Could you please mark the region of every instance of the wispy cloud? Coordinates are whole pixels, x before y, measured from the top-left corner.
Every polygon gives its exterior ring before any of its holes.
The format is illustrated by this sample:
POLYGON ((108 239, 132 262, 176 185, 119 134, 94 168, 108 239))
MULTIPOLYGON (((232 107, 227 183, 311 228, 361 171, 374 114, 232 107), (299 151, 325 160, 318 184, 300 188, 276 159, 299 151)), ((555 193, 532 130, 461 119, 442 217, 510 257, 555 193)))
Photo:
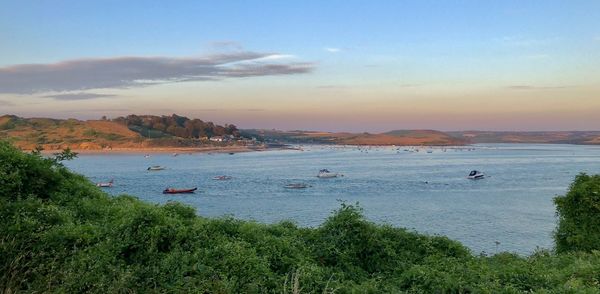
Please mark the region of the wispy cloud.
POLYGON ((266 61, 283 60, 288 59, 292 59, 297 58, 297 56, 289 54, 273 54, 264 57, 253 60, 251 61, 253 62, 266 61))
POLYGON ((315 63, 305 62, 284 62, 287 55, 269 53, 241 52, 211 55, 200 57, 181 58, 167 57, 133 57, 95 58, 70 60, 49 64, 24 64, 5 67, 0 67, 0 93, 29 94, 47 92, 79 91, 92 89, 111 88, 126 88, 139 87, 158 84, 192 81, 209 81, 220 80, 237 77, 247 77, 300 74, 312 72, 315 67, 315 63))
POLYGON ((505 88, 512 90, 540 90, 559 89, 571 88, 574 86, 543 86, 525 85, 511 85, 513 86, 508 86, 505 88))
POLYGON ((108 94, 88 93, 82 92, 78 92, 80 93, 66 93, 64 94, 46 95, 42 97, 47 98, 52 98, 56 100, 64 100, 68 101, 77 100, 85 100, 101 98, 105 98, 116 97, 116 95, 108 94))
POLYGON ((331 47, 325 47, 324 50, 331 53, 337 53, 341 51, 343 51, 339 48, 331 47))

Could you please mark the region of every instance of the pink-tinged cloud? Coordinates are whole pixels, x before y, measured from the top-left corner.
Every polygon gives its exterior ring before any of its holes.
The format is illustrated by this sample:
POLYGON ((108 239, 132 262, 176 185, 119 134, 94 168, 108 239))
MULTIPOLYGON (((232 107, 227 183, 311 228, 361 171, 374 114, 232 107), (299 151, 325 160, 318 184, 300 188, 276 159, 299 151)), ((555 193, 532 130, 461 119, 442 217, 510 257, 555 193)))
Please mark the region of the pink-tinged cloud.
POLYGON ((231 78, 299 74, 311 72, 315 68, 315 63, 305 62, 286 62, 267 58, 274 55, 279 56, 281 54, 247 52, 234 52, 236 53, 214 55, 192 58, 152 57, 125 57, 69 60, 50 64, 28 64, 16 65, 0 68, 0 93, 28 94, 54 91, 58 92, 69 91, 77 91, 104 88, 130 88, 158 84, 191 81, 200 81, 219 80, 231 78))

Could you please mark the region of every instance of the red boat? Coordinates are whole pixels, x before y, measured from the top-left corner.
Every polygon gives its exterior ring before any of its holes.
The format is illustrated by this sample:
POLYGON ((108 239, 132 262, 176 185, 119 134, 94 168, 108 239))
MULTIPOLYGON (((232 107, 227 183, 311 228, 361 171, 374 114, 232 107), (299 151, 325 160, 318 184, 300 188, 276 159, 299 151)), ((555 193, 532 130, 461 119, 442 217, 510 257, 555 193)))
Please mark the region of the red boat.
POLYGON ((163 189, 163 194, 177 194, 194 193, 197 189, 198 188, 186 189, 180 189, 168 188, 164 190, 163 189))

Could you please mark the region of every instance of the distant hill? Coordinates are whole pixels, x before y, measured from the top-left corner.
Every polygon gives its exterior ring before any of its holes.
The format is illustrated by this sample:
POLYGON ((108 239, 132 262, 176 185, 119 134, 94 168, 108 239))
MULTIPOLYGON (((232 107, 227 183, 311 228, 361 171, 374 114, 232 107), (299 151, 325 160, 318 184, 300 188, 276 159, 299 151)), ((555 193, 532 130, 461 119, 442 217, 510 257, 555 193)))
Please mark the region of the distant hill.
POLYGON ((261 138, 266 141, 288 143, 306 143, 329 144, 364 145, 462 145, 467 142, 463 139, 453 137, 443 132, 431 130, 398 130, 385 133, 376 134, 366 133, 340 133, 309 131, 293 131, 261 130, 253 129, 251 130, 243 130, 242 133, 248 136, 253 136, 261 138))
POLYGON ((66 148, 85 150, 96 150, 110 148, 141 148, 164 147, 194 147, 202 145, 219 145, 206 139, 210 137, 228 135, 238 136, 239 132, 234 125, 217 126, 211 122, 204 122, 198 119, 191 119, 181 116, 174 115, 168 116, 156 116, 146 115, 142 116, 132 115, 111 120, 91 120, 85 121, 73 119, 25 118, 12 115, 0 116, 0 139, 10 140, 17 147, 30 150, 40 146, 47 150, 54 150, 66 148))
POLYGON ((449 132, 450 135, 467 141, 471 143, 543 143, 566 144, 600 144, 600 131, 555 131, 533 132, 508 132, 486 131, 461 131, 459 132, 449 132))
POLYGON ((234 125, 220 125, 173 114, 169 116, 141 115, 130 115, 110 120, 89 120, 38 118, 24 118, 13 115, 0 116, 0 139, 8 140, 20 148, 30 150, 40 146, 47 150, 55 150, 67 148, 82 150, 95 150, 117 148, 143 149, 150 148, 223 146, 231 143, 215 142, 207 139, 213 137, 255 137, 261 141, 272 143, 364 145, 462 145, 474 143, 552 143, 575 144, 600 144, 600 131, 542 132, 511 132, 477 131, 444 132, 432 130, 396 130, 379 134, 365 133, 302 131, 287 131, 252 129, 240 130, 234 125))

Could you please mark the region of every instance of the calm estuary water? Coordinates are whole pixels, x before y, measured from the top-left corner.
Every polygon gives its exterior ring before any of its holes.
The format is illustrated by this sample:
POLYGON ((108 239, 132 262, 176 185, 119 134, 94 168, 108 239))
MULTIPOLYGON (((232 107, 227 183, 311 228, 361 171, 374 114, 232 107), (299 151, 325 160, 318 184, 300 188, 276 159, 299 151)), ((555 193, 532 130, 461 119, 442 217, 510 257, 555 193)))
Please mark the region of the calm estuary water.
POLYGON ((113 195, 127 193, 149 202, 160 203, 175 200, 194 206, 200 215, 210 217, 227 215, 269 223, 289 219, 303 226, 317 226, 339 206, 339 201, 360 202, 369 220, 405 227, 424 233, 445 235, 461 242, 472 249, 474 253, 496 251, 495 241, 500 241, 499 250, 529 254, 537 248, 552 248, 551 234, 556 224, 555 209, 551 198, 566 192, 569 184, 579 172, 600 173, 600 147, 563 145, 495 144, 472 146, 473 150, 433 149, 433 153, 421 152, 404 152, 402 148, 371 148, 368 152, 352 147, 304 146, 305 151, 289 150, 227 154, 184 154, 174 157, 169 154, 154 154, 145 159, 142 154, 84 155, 67 163, 68 167, 87 176, 93 181, 107 181, 114 177, 115 187, 104 189, 113 195), (169 186, 181 188, 198 186, 199 192, 189 195, 162 195, 162 190, 169 186), (341 178, 319 179, 315 176, 322 167, 345 175, 341 178), (466 176, 473 168, 484 172, 490 177, 477 181, 467 180, 466 176), (303 182, 313 186, 303 190, 284 189, 284 185, 293 182, 303 182), (150 172, 145 169, 152 165, 165 165, 167 170, 150 172), (234 179, 227 181, 211 180, 216 175, 230 175, 234 179))

